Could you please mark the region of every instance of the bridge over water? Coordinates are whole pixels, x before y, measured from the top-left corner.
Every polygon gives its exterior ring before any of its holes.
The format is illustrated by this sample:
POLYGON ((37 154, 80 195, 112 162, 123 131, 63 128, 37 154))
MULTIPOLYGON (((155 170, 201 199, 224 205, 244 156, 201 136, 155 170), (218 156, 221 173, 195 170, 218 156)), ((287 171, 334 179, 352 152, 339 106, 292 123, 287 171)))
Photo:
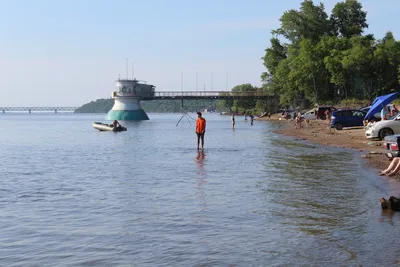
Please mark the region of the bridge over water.
POLYGON ((33 112, 53 112, 57 113, 58 111, 63 112, 72 112, 79 108, 80 107, 74 107, 62 106, 56 107, 58 106, 46 107, 42 107, 39 106, 35 107, 0 107, 0 111, 3 113, 8 112, 23 112, 25 111, 30 113, 33 112))
MULTIPOLYGON (((140 97, 141 100, 185 100, 208 99, 262 99, 271 100, 276 99, 279 97, 269 93, 253 91, 245 92, 217 91, 160 91, 146 96, 145 94, 140 97)), ((62 106, 50 106, 16 107, 6 106, 4 107, 0 107, 0 112, 4 113, 7 112, 56 112, 73 112, 80 107, 62 106)))
POLYGON ((189 100, 202 99, 273 99, 278 97, 273 94, 262 92, 254 91, 242 92, 220 91, 166 91, 164 92, 154 92, 154 96, 145 96, 141 97, 142 100, 146 100, 169 99, 185 99, 189 100))

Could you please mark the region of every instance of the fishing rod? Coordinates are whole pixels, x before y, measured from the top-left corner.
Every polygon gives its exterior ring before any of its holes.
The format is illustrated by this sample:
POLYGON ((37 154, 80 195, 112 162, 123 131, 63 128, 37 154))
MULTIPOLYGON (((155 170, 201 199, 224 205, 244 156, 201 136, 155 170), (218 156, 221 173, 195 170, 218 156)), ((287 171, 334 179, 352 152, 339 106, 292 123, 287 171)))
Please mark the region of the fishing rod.
POLYGON ((188 121, 190 126, 191 126, 190 118, 191 119, 194 121, 197 120, 193 118, 189 115, 188 111, 184 111, 183 98, 182 96, 181 101, 181 109, 182 115, 178 122, 177 121, 176 127, 177 127, 183 118, 186 117, 188 121))

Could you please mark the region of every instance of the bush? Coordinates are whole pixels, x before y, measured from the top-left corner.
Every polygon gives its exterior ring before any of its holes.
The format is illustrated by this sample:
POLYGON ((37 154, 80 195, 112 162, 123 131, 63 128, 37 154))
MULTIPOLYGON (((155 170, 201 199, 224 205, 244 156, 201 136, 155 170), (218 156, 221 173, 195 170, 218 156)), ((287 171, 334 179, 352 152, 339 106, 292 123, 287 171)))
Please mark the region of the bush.
POLYGON ((371 104, 371 101, 367 100, 362 100, 354 98, 350 98, 342 100, 338 103, 337 108, 359 108, 367 106, 371 104))

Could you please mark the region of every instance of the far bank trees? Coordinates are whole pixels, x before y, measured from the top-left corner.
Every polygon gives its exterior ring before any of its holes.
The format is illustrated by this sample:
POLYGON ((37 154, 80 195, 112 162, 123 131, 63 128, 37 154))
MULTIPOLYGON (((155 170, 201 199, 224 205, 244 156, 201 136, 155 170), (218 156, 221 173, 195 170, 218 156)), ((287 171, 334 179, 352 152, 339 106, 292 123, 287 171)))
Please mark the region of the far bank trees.
POLYGON ((267 71, 261 75, 264 85, 263 89, 281 96, 281 104, 288 104, 301 100, 307 100, 313 103, 332 102, 347 98, 372 99, 378 95, 389 93, 390 91, 399 89, 400 53, 400 42, 396 40, 391 32, 387 32, 383 39, 376 39, 372 34, 363 34, 368 27, 366 18, 367 14, 362 8, 361 3, 355 0, 346 0, 335 5, 329 17, 322 3, 316 5, 310 0, 306 0, 301 3, 300 9, 286 11, 280 18, 281 26, 272 32, 273 36, 270 46, 265 50, 265 55, 262 59, 267 71))

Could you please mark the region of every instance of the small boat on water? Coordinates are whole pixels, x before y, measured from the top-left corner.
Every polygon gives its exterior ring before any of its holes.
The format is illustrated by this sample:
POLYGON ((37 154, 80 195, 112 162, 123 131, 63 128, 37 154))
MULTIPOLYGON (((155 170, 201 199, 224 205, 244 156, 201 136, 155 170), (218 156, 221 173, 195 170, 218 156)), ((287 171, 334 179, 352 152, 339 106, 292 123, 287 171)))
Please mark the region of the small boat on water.
POLYGON ((120 125, 116 127, 113 127, 113 126, 109 124, 105 124, 100 122, 95 122, 92 124, 93 128, 94 128, 100 131, 111 131, 116 132, 127 131, 127 128, 125 127, 120 125))

